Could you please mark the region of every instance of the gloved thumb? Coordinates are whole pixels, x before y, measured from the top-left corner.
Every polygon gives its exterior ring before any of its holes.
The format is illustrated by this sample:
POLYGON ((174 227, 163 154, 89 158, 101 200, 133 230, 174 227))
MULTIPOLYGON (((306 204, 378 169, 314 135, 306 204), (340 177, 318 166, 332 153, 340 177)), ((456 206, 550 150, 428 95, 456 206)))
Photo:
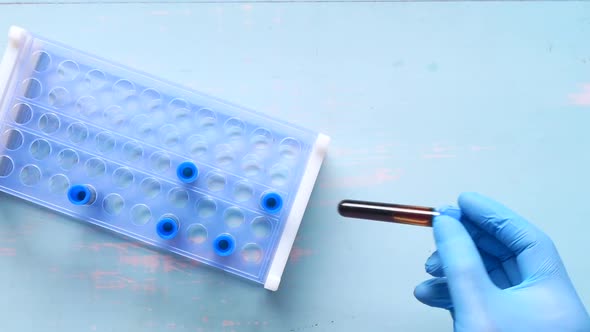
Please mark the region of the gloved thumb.
POLYGON ((453 304, 456 309, 467 308, 475 309, 482 306, 481 299, 486 297, 486 293, 495 288, 489 277, 477 248, 464 226, 458 220, 446 215, 442 215, 435 218, 433 226, 435 241, 443 266, 453 304))

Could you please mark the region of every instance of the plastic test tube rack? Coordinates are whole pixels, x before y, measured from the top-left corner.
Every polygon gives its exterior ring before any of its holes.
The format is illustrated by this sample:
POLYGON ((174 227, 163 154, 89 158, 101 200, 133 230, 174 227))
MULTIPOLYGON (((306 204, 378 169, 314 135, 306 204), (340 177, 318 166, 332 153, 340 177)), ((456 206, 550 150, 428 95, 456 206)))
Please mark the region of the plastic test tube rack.
POLYGON ((48 40, 13 26, 9 32, 9 44, 0 65, 0 190, 90 223, 98 225, 147 244, 197 260, 262 284, 268 289, 276 290, 329 143, 328 137, 178 86, 48 40))

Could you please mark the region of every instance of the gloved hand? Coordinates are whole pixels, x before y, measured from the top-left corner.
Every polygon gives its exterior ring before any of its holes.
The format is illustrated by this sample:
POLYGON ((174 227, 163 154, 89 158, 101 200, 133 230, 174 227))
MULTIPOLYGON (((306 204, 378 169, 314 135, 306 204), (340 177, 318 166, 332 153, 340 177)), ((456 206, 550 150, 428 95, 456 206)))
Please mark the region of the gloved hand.
POLYGON ((448 309, 453 317, 455 332, 497 331, 532 332, 590 332, 590 319, 568 276, 560 257, 550 238, 540 230, 502 205, 475 193, 461 194, 458 201, 460 209, 452 208, 441 209, 442 215, 434 219, 433 228, 437 251, 426 261, 426 271, 435 277, 417 286, 414 293, 418 300, 430 306, 448 309))

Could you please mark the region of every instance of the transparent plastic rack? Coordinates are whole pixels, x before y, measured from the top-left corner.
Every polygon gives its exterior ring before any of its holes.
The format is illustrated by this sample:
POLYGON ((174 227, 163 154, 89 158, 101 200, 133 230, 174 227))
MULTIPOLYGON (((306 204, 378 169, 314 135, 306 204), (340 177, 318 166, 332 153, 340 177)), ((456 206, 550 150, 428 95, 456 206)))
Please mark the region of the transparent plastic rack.
POLYGON ((9 42, 0 67, 0 190, 90 223, 98 225, 134 239, 224 270, 262 284, 271 291, 277 288, 329 143, 328 137, 167 82, 48 40, 13 26, 9 32, 9 42))

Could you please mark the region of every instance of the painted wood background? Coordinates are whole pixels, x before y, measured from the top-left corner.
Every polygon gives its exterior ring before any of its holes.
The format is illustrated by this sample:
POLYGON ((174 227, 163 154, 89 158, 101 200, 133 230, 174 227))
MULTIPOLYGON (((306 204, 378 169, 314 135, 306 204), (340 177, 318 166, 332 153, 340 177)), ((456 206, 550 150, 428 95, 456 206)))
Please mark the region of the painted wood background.
MULTIPOLYGON (((435 206, 453 202, 460 191, 475 190, 497 198, 538 224, 554 239, 584 302, 590 305, 590 265, 588 261, 590 224, 586 215, 590 174, 590 3, 578 2, 489 3, 456 2, 268 1, 252 2, 180 1, 20 1, 0 0, 0 32, 15 24, 51 38, 217 96, 329 134, 334 140, 304 219, 279 292, 269 293, 260 287, 188 261, 152 251, 105 232, 0 194, 0 331, 452 331, 448 313, 426 307, 413 299, 412 288, 426 277, 423 264, 434 248, 430 229, 340 219, 335 204, 343 198, 369 199, 435 206)), ((6 45, 6 33, 1 33, 0 45, 6 45)))

